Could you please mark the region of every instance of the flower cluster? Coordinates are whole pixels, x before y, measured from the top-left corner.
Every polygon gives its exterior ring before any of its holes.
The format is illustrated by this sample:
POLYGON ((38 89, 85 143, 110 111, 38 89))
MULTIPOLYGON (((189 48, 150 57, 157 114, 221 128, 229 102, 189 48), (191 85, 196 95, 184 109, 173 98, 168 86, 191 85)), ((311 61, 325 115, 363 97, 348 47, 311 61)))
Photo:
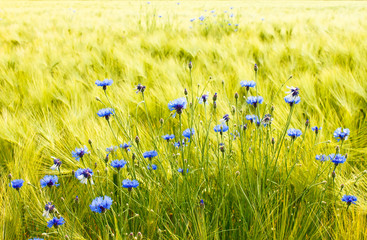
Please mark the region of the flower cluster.
MULTIPOLYGON (((256 146, 252 141, 243 140, 248 134, 252 134, 259 138, 259 144, 265 144, 271 140, 273 149, 264 147, 264 155, 266 150, 273 153, 277 157, 279 152, 275 150, 275 140, 272 134, 272 116, 274 108, 268 109, 264 109, 259 105, 264 102, 264 98, 260 96, 249 96, 245 98, 248 105, 240 102, 239 93, 235 94, 236 107, 231 112, 232 116, 226 114, 221 118, 213 112, 212 117, 215 123, 219 118, 220 124, 216 125, 211 121, 204 130, 199 128, 195 123, 188 122, 188 128, 183 131, 180 128, 185 125, 187 119, 183 111, 187 108, 188 91, 185 90, 186 97, 182 97, 169 102, 167 107, 174 117, 178 113, 180 117, 178 124, 176 119, 170 119, 179 125, 179 132, 177 132, 177 125, 172 129, 167 130, 162 117, 158 138, 162 137, 166 143, 162 144, 167 152, 160 152, 159 155, 162 161, 173 156, 174 160, 171 162, 171 169, 177 169, 174 174, 179 177, 177 183, 196 174, 195 164, 191 164, 189 156, 186 160, 187 155, 194 154, 202 148, 200 140, 203 133, 208 132, 207 137, 216 133, 217 141, 210 147, 215 149, 215 157, 218 157, 218 168, 222 167, 228 159, 235 155, 232 140, 241 141, 241 147, 247 143, 249 154, 256 154, 257 149, 250 149, 256 146), (245 105, 248 110, 246 113, 238 107, 237 103, 245 105), (167 134, 162 136, 161 130, 176 133, 174 134, 167 134), (246 120, 256 125, 250 124, 248 125, 241 122, 246 120), (197 130, 195 140, 193 137, 195 133, 195 129, 197 130), (261 134, 267 134, 268 140, 261 134), (175 135, 181 138, 175 140, 175 135), (190 168, 190 175, 186 176, 190 168), (181 165, 183 168, 176 168, 181 165), (181 133, 184 138, 180 137, 181 133)), ((141 154, 141 148, 144 144, 144 135, 140 135, 142 140, 138 137, 135 138, 134 146, 129 142, 107 148, 103 152, 102 158, 107 151, 107 157, 104 159, 105 175, 100 174, 100 170, 96 170, 96 176, 91 168, 87 168, 88 162, 83 159, 86 154, 91 154, 87 147, 77 148, 71 152, 74 159, 78 161, 83 160, 81 163, 73 162, 76 164, 83 164, 85 168, 80 168, 73 172, 75 178, 83 184, 91 184, 86 187, 90 190, 89 194, 102 193, 107 192, 113 194, 119 193, 120 197, 117 200, 114 205, 111 197, 105 196, 94 195, 90 206, 90 211, 103 214, 111 214, 117 212, 115 208, 116 203, 121 204, 125 195, 131 198, 135 195, 142 196, 139 192, 132 192, 132 188, 137 188, 142 182, 143 187, 152 185, 146 179, 141 181, 142 176, 148 176, 155 181, 159 181, 162 177, 161 173, 164 172, 165 162, 159 162, 159 172, 157 164, 153 164, 153 158, 158 157, 159 146, 156 136, 152 136, 152 141, 156 150, 147 151, 141 154), (94 185, 93 176, 98 183, 100 180, 105 181, 107 188, 104 190, 104 185, 97 189, 94 185), (117 157, 119 153, 117 150, 121 150, 121 153, 124 159, 109 161, 109 156, 117 157), (108 187, 111 182, 108 178, 113 174, 113 185, 114 191, 110 191, 108 187), (108 167, 116 169, 112 174, 108 173, 108 167), (129 194, 127 194, 121 189, 116 188, 128 188, 129 194), (135 174, 135 168, 145 170, 135 174), (120 176, 130 176, 121 182, 120 176), (128 151, 135 151, 131 155, 128 151), (126 171, 121 171, 126 166, 126 171), (129 178, 138 178, 131 180, 129 178), (149 159, 148 163, 145 159, 149 159)), ((279 141, 280 150, 282 147, 282 142, 287 133, 291 140, 291 146, 299 144, 295 140, 303 134, 301 130, 293 128, 288 128, 290 125, 291 114, 294 109, 294 105, 300 102, 299 87, 289 87, 290 90, 284 98, 285 102, 291 106, 289 119, 279 141)), ((347 155, 341 155, 342 149, 338 147, 336 152, 328 155, 324 154, 316 155, 315 159, 323 163, 319 168, 334 164, 332 173, 333 181, 336 175, 335 171, 337 166, 346 162, 347 155)), ((49 228, 57 228, 65 223, 64 217, 60 217, 51 199, 46 204, 42 215, 47 218, 53 218, 46 223, 49 228)), ((53 190, 42 190, 46 192, 52 192, 60 185, 58 181, 58 176, 54 175, 46 175, 40 180, 41 188, 49 187, 53 190)), ((350 133, 349 129, 337 128, 333 134, 335 139, 343 142, 348 139, 350 133)), ((113 132, 112 122, 109 122, 110 117, 115 114, 113 108, 105 108, 98 111, 97 115, 106 119, 113 132)), ((191 98, 197 102, 190 104, 193 110, 200 104, 207 104, 209 97, 209 92, 197 98, 191 98)), ((246 97, 250 89, 256 86, 256 81, 241 81, 240 86, 246 88, 246 97)), ((347 203, 348 207, 352 204, 356 204, 357 197, 350 195, 344 195, 341 200, 347 203)), ((97 80, 95 84, 106 90, 107 86, 111 86, 113 82, 110 78, 102 81, 97 80)), ((25 181, 22 179, 17 179, 10 182, 11 187, 19 191, 25 181)), ((52 157, 53 161, 52 170, 60 170, 62 163, 60 159, 52 157)), ((132 141, 129 131, 122 131, 114 136, 117 143, 119 144, 120 133, 128 135, 127 139, 132 141)), ((147 88, 139 83, 136 87, 136 93, 143 93, 147 88)), ((218 96, 216 92, 213 97, 213 107, 215 111, 218 96)), ((306 138, 310 122, 307 119, 306 124, 304 139, 306 138)), ((311 128, 317 135, 322 128, 316 126, 311 128)), ((206 206, 202 198, 198 203, 202 209, 206 206)), ((93 152, 93 154, 101 149, 92 147, 91 141, 89 143, 93 152)), ((75 197, 75 203, 79 205, 79 197, 75 197)), ((253 69, 257 74, 258 68, 256 64, 253 69)), ((123 213, 121 205, 118 214, 123 213)), ((213 143, 212 139, 209 139, 209 144, 213 143)), ((205 18, 199 18, 202 22, 205 18)), ((85 186, 79 185, 80 189, 85 186)), ((144 94, 141 95, 144 101, 144 94)), ((97 169, 97 162, 94 167, 97 169)), ((208 153, 208 158, 212 156, 208 153)), ((230 167, 224 166, 223 169, 230 167)), ((127 216, 130 210, 128 208, 127 216)), ((318 137, 314 139, 317 141, 318 137)), ((223 173, 227 174, 224 170, 223 173)))

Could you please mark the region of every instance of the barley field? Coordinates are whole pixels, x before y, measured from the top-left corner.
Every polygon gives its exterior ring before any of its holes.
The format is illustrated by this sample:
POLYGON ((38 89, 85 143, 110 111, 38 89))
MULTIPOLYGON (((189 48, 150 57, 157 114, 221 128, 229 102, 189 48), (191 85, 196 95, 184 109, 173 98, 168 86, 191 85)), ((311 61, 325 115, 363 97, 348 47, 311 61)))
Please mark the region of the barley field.
POLYGON ((19 1, 1 0, 0 8, 0 239, 201 239, 367 239, 367 173, 366 169, 367 151, 367 2, 358 1, 19 1))

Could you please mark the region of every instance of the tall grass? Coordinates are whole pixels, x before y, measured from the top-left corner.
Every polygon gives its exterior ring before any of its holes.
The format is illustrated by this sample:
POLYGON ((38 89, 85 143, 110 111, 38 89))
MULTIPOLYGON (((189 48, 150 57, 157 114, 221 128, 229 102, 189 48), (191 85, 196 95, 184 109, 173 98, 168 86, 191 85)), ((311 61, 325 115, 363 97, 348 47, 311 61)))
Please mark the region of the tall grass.
POLYGON ((1 1, 0 6, 0 115, 0 221, 1 239, 27 239, 36 236, 53 239, 124 239, 141 232, 144 239, 363 239, 366 235, 366 182, 365 169, 367 134, 366 114, 367 100, 367 44, 366 3, 362 2, 199 2, 147 2, 1 1), (348 155, 347 161, 337 167, 335 180, 331 175, 334 166, 330 161, 322 164, 315 159, 316 154, 334 154, 339 143, 331 135, 337 127, 347 127, 352 132, 339 151, 348 155), (71 151, 85 145, 92 151, 83 161, 94 172, 95 186, 81 184, 72 173, 84 165, 72 158, 71 151), (44 205, 51 200, 66 223, 57 230, 47 229, 47 221, 42 215, 44 205), (89 206, 95 197, 109 195, 114 201, 111 209, 103 214, 92 213, 89 206), (189 104, 183 114, 172 118, 167 106, 168 101, 184 96, 185 87, 189 104), (194 137, 182 148, 177 148, 160 137, 165 134, 176 134, 175 142, 183 139, 182 130, 195 128, 194 137), (245 120, 245 115, 271 113, 274 122, 268 127, 257 127, 245 120), (283 101, 287 85, 300 87, 301 103, 291 107, 283 101), (40 188, 40 180, 46 174, 59 176, 60 186, 53 191, 40 188), (230 114, 229 131, 221 135, 212 131, 224 114, 230 114), (157 149, 158 155, 152 162, 159 167, 155 171, 147 169, 148 160, 142 158, 142 152, 157 149), (112 153, 106 162, 106 148, 131 141, 131 150, 112 153), (117 114, 108 122, 95 113, 103 107, 113 107, 117 114), (264 96, 264 102, 256 109, 246 104, 247 95, 264 96), (137 179, 141 185, 131 191, 121 188, 121 181, 126 178, 137 179), (8 174, 14 179, 23 178, 26 183, 18 192, 9 186, 8 174), (358 196, 357 205, 347 209, 341 197, 345 194, 358 196), (115 159, 125 159, 129 164, 118 173, 109 163, 115 159), (248 93, 239 84, 241 80, 256 80, 258 86, 248 93), (288 128, 302 129, 302 136, 293 141, 285 134, 288 128), (105 92, 93 82, 109 78, 115 81, 105 92), (52 155, 62 160, 60 172, 51 170, 52 155), (196 98, 209 91, 208 105, 199 104, 196 98), (311 126, 322 126, 318 137, 305 124, 308 118, 311 126), (134 88, 139 82, 147 87, 143 94, 136 94, 134 88), (213 108, 212 95, 218 93, 217 108, 213 108), (178 168, 189 169, 189 173, 179 174, 178 168), (256 79, 253 67, 255 63, 259 66, 256 79), (187 65, 191 60, 194 65, 191 72, 187 65), (225 151, 221 152, 219 143, 224 143, 225 151), (205 21, 197 20, 203 14, 205 21), (230 135, 239 132, 235 139, 230 135), (241 128, 246 122, 248 129, 241 128))

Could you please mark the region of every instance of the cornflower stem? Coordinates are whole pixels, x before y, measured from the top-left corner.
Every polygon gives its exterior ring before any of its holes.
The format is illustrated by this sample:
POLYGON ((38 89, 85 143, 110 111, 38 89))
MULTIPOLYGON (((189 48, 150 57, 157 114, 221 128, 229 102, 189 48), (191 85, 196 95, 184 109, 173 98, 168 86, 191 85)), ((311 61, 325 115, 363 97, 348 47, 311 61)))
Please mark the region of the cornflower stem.
POLYGON ((276 151, 274 156, 273 157, 272 161, 273 161, 275 157, 275 161, 274 168, 278 167, 277 166, 277 163, 280 153, 283 143, 287 130, 290 124, 291 119, 294 108, 294 105, 292 105, 290 109, 290 110, 286 124, 285 129, 284 127, 283 133, 281 137, 281 139, 277 145, 276 151))
POLYGON ((152 141, 156 147, 155 141, 155 137, 154 139, 155 134, 154 133, 154 129, 152 125, 151 120, 149 116, 149 115, 146 102, 144 93, 143 91, 142 96, 144 104, 145 111, 149 126, 152 133, 152 141))
POLYGON ((193 82, 192 73, 192 69, 190 68, 189 67, 190 77, 191 90, 192 96, 192 103, 194 99, 193 92, 193 82))
POLYGON ((105 212, 104 214, 103 212, 104 219, 106 223, 106 229, 105 234, 106 234, 105 238, 106 237, 105 239, 109 239, 109 236, 111 229, 109 225, 108 220, 106 214, 107 216, 107 212, 105 212))
MULTIPOLYGON (((129 194, 129 198, 126 211, 125 221, 127 225, 127 229, 128 227, 128 219, 130 208, 131 201, 132 197, 132 190, 133 192, 132 188, 130 191, 130 189, 128 190, 129 194)), ((124 229, 121 229, 121 233, 122 231, 124 229)), ((122 213, 121 214, 122 216, 122 213)))
MULTIPOLYGON (((122 211, 123 213, 122 202, 123 202, 122 199, 122 191, 119 187, 118 185, 118 188, 117 188, 119 192, 120 204, 119 208, 121 209, 119 209, 120 219, 121 225, 123 225, 122 222, 123 224, 123 220, 122 211)), ((120 170, 122 169, 119 169, 118 172, 118 184, 122 184, 121 177, 121 172, 120 170)), ((119 231, 122 231, 122 227, 121 230, 119 231)))
MULTIPOLYGON (((74 204, 76 205, 75 208, 74 213, 72 213, 72 214, 75 219, 74 222, 76 219, 76 217, 75 217, 77 213, 78 207, 78 203, 74 204)), ((71 239, 73 239, 74 230, 75 226, 75 224, 72 224, 71 239)), ((65 202, 64 201, 65 208, 66 206, 67 211, 71 212, 67 207, 65 202)))
MULTIPOLYGON (((113 129, 109 120, 107 120, 108 124, 113 135, 115 140, 118 147, 119 149, 119 143, 116 135, 113 129)), ((132 172, 129 165, 127 165, 128 171, 130 173, 132 173, 133 177, 136 178, 135 169, 135 167, 133 163, 132 166, 132 172)), ((122 154, 123 156, 124 154, 123 149, 120 148, 120 150, 122 154)))
MULTIPOLYGON (((226 152, 222 151, 222 178, 221 182, 223 195, 222 203, 224 207, 225 206, 226 198, 225 178, 225 167, 226 167, 224 163, 225 163, 225 153, 226 152)), ((226 222, 225 213, 225 209, 223 206, 222 211, 222 226, 225 226, 225 220, 226 222)), ((223 143, 223 147, 225 147, 223 139, 223 134, 222 132, 220 133, 221 137, 221 142, 223 143)), ((225 232, 224 233, 225 235, 225 232)))
MULTIPOLYGON (((190 132, 190 136, 192 135, 191 132, 193 128, 194 122, 194 96, 193 81, 192 74, 192 70, 190 67, 190 73, 191 91, 191 102, 190 106, 191 104, 190 110, 191 108, 190 120, 189 124, 190 132)), ((188 155, 187 160, 189 160, 190 159, 191 151, 190 152, 191 148, 192 140, 194 140, 190 137, 190 140, 188 150, 188 155)))
POLYGON ((86 163, 85 165, 84 157, 82 157, 80 158, 82 163, 85 169, 86 167, 87 169, 86 163))
POLYGON ((255 111, 256 111, 256 115, 260 118, 258 119, 261 120, 260 117, 260 111, 258 107, 259 107, 258 104, 259 106, 258 99, 258 74, 256 70, 255 72, 255 79, 256 85, 255 85, 257 104, 255 111))
MULTIPOLYGON (((128 140, 132 143, 133 143, 133 140, 130 135, 127 131, 123 125, 121 120, 117 114, 115 112, 114 117, 116 118, 120 131, 121 129, 126 138, 128 138, 128 140)), ((113 108, 113 105, 108 96, 106 91, 104 91, 105 93, 105 95, 109 103, 111 108, 113 108)), ((141 152, 138 145, 132 144, 136 151, 140 153, 141 153, 141 152)))
MULTIPOLYGON (((180 137, 180 146, 179 146, 181 150, 181 156, 183 168, 183 174, 185 177, 186 165, 184 159, 184 150, 182 144, 182 117, 180 113, 179 115, 179 127, 180 131, 179 135, 180 137)), ((190 136, 191 134, 191 128, 190 130, 190 136)))
POLYGON ((341 154, 344 141, 343 139, 340 146, 340 154, 341 154))

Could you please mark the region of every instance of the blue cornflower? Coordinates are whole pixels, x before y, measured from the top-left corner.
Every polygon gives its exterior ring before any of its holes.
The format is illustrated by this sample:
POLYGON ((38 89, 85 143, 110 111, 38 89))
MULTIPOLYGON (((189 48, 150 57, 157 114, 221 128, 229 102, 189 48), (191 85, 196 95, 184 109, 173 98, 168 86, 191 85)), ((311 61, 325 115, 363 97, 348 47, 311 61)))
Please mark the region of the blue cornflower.
POLYGON ((45 209, 42 216, 48 218, 50 213, 52 214, 55 210, 56 210, 54 205, 50 202, 49 202, 45 205, 45 209))
POLYGON ((329 159, 327 155, 323 154, 319 154, 321 155, 316 155, 315 159, 316 157, 316 160, 322 161, 320 162, 324 162, 328 160, 329 159))
MULTIPOLYGON (((265 127, 271 124, 271 123, 273 119, 271 116, 271 114, 265 114, 262 120, 261 119, 261 123, 263 123, 264 127, 265 127)), ((259 126, 259 123, 258 124, 259 126)))
POLYGON ((31 239, 27 239, 30 240, 45 240, 42 238, 33 238, 31 239))
POLYGON ((181 114, 184 108, 185 110, 187 106, 187 101, 185 97, 180 97, 182 98, 179 98, 169 102, 168 105, 169 110, 171 111, 175 111, 173 117, 177 114, 175 113, 181 114))
POLYGON ((122 185, 124 188, 128 188, 129 192, 130 190, 131 192, 132 188, 135 188, 139 186, 139 182, 137 180, 133 180, 125 179, 124 181, 123 179, 122 185))
POLYGON ((341 200, 347 203, 348 206, 352 204, 352 203, 355 204, 356 204, 355 202, 357 201, 357 197, 356 197, 352 195, 344 195, 341 200))
POLYGON ((50 157, 53 159, 54 165, 52 166, 51 167, 52 170, 59 170, 60 167, 62 163, 60 160, 60 159, 54 157, 50 157))
POLYGON ((224 123, 222 124, 217 125, 214 127, 214 131, 217 132, 219 132, 221 134, 224 132, 228 131, 229 127, 224 123))
POLYGON ((205 204, 203 199, 201 199, 200 202, 200 206, 203 207, 204 207, 205 204))
POLYGON ((246 119, 249 120, 252 124, 254 121, 258 122, 259 121, 259 117, 255 115, 246 115, 246 119))
POLYGON ((24 180, 22 179, 18 179, 11 181, 11 185, 14 189, 18 190, 23 186, 24 180))
POLYGON ((288 93, 288 95, 284 98, 285 102, 289 104, 291 106, 295 105, 293 104, 298 104, 300 101, 301 100, 299 96, 299 88, 297 87, 286 87, 290 89, 290 91, 285 93, 288 93))
POLYGON ((334 138, 338 141, 343 140, 341 141, 347 140, 350 133, 350 130, 346 128, 344 129, 342 129, 341 127, 337 129, 334 132, 334 138))
POLYGON ((225 123, 229 121, 230 119, 229 114, 225 114, 221 120, 220 118, 220 122, 222 123, 225 123))
POLYGON ((47 186, 50 187, 54 186, 58 187, 60 185, 56 182, 58 182, 58 178, 55 174, 54 176, 49 175, 45 175, 43 179, 40 180, 41 187, 43 188, 47 186))
POLYGON ((315 126, 316 127, 312 127, 312 131, 316 132, 315 133, 315 134, 319 134, 317 133, 323 128, 319 127, 315 126))
POLYGON ((301 130, 295 129, 290 128, 287 132, 288 136, 289 136, 293 139, 294 139, 302 135, 302 134, 301 130))
POLYGON ((199 102, 197 103, 201 104, 204 103, 204 105, 207 101, 210 94, 208 91, 207 94, 204 94, 200 97, 198 97, 199 102))
POLYGON ((117 150, 117 146, 112 146, 107 148, 106 147, 106 152, 110 153, 118 151, 117 150))
POLYGON ((237 139, 237 137, 240 137, 240 132, 238 130, 234 130, 234 132, 229 134, 233 136, 233 141, 237 139))
POLYGON ((331 154, 330 153, 329 158, 336 166, 339 164, 341 164, 345 162, 346 160, 346 156, 344 156, 340 154, 331 154))
POLYGON ((205 17, 203 15, 198 18, 200 21, 204 21, 205 17))
POLYGON ((98 80, 97 79, 95 83, 98 87, 99 86, 103 87, 103 90, 106 90, 107 86, 108 86, 112 85, 113 81, 112 79, 106 79, 102 81, 98 80))
MULTIPOLYGON (((178 171, 180 173, 184 173, 184 170, 181 168, 179 168, 178 171)), ((187 174, 189 171, 189 169, 186 169, 187 174)))
POLYGON ((77 148, 73 151, 72 152, 72 157, 73 157, 78 161, 83 158, 84 155, 86 154, 90 154, 90 152, 89 152, 87 147, 85 146, 81 148, 77 148))
POLYGON ((285 102, 289 104, 291 106, 295 105, 293 104, 298 104, 300 101, 301 100, 299 96, 292 98, 294 97, 289 97, 289 95, 284 98, 285 102))
POLYGON ((117 169, 118 170, 119 170, 125 166, 127 162, 123 160, 114 160, 111 162, 111 166, 117 169))
POLYGON ((192 22, 196 20, 197 19, 194 18, 190 19, 190 22, 192 22))
POLYGON ((240 83, 241 87, 246 87, 246 89, 248 92, 250 87, 252 88, 256 86, 256 82, 252 81, 241 81, 240 83))
POLYGON ((152 151, 148 151, 143 153, 143 157, 146 158, 148 158, 150 160, 154 157, 158 156, 158 155, 157 151, 153 150, 152 151))
POLYGON ((90 206, 91 211, 99 213, 103 213, 111 207, 113 201, 110 197, 106 196, 102 197, 99 197, 95 198, 89 206, 90 206))
POLYGON ((150 166, 149 164, 147 167, 148 170, 153 169, 151 170, 156 170, 157 169, 157 165, 153 164, 150 166))
POLYGON ((171 140, 175 138, 175 135, 171 134, 173 135, 168 134, 161 137, 163 138, 163 139, 167 141, 171 140))
POLYGON ((100 109, 97 113, 97 114, 99 117, 103 117, 107 120, 109 120, 110 116, 114 114, 114 110, 110 108, 103 108, 105 109, 100 109))
POLYGON ((224 143, 219 143, 219 150, 224 153, 225 151, 225 147, 224 143))
POLYGON ((195 131, 192 127, 192 129, 189 128, 183 131, 183 136, 190 139, 193 134, 194 136, 195 131))
POLYGON ((91 169, 87 168, 85 169, 78 169, 75 173, 75 177, 79 180, 80 180, 81 183, 86 184, 87 184, 88 180, 88 178, 93 186, 94 183, 92 178, 93 174, 93 171, 91 169))
POLYGON ((136 93, 137 95, 139 92, 144 93, 144 92, 146 88, 147 87, 140 84, 138 84, 135 89, 137 90, 136 93))
POLYGON ((51 228, 53 227, 58 228, 58 226, 63 225, 65 222, 64 218, 60 217, 60 219, 59 219, 55 217, 52 220, 48 221, 48 223, 47 227, 51 228))
POLYGON ((249 104, 253 105, 256 108, 259 103, 260 105, 263 101, 263 97, 259 96, 250 96, 248 97, 246 102, 249 104))
POLYGON ((185 144, 185 138, 184 140, 183 138, 182 143, 181 145, 180 141, 174 143, 174 145, 177 149, 178 148, 181 146, 188 146, 186 145, 185 144))
POLYGON ((230 15, 231 18, 235 16, 234 15, 233 13, 231 14, 230 15))
POLYGON ((106 155, 105 160, 107 163, 109 158, 110 153, 109 151, 106 155))
POLYGON ((120 144, 120 148, 122 148, 126 150, 126 151, 130 151, 130 149, 129 149, 132 145, 131 146, 130 142, 126 143, 120 144))

